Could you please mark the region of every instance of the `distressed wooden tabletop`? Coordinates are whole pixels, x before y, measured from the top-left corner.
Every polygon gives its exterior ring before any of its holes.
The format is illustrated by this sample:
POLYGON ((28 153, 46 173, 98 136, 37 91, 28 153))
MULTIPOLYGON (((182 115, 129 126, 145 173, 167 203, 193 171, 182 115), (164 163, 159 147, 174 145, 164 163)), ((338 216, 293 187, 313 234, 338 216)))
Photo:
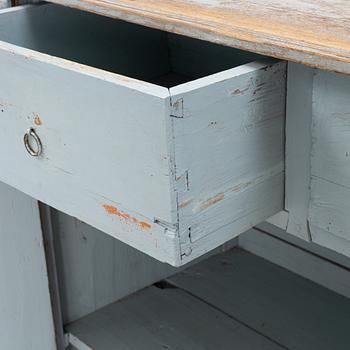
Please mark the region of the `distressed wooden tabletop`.
POLYGON ((50 0, 53 2, 144 25, 189 36, 271 56, 298 62, 318 68, 350 74, 350 0, 344 0, 198 0, 50 0))

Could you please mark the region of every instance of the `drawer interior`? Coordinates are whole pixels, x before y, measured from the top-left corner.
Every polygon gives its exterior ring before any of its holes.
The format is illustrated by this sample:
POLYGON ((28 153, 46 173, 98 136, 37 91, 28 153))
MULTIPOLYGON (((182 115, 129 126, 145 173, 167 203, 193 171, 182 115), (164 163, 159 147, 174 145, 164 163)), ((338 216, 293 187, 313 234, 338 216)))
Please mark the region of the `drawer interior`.
POLYGON ((48 4, 27 7, 20 11, 7 12, 3 14, 0 26, 0 40, 43 53, 62 58, 166 87, 170 87, 256 60, 261 56, 251 53, 217 45, 211 43, 137 25, 85 12, 56 5, 48 4))

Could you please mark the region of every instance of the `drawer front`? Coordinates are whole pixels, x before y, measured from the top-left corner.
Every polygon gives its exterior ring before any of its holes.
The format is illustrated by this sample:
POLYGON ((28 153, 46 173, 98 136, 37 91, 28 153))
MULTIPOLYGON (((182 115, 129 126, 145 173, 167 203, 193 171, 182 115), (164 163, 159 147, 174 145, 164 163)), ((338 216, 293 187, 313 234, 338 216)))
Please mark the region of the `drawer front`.
POLYGON ((169 242, 162 246, 162 241, 174 242, 174 238, 164 233, 164 228, 154 223, 155 216, 171 223, 172 217, 165 115, 169 109, 168 95, 162 96, 156 88, 148 90, 141 85, 124 77, 120 78, 82 66, 7 45, 1 43, 0 54, 1 80, 0 93, 0 116, 2 126, 0 130, 0 149, 1 167, 0 180, 62 211, 78 218, 162 260, 171 260, 171 253, 162 251, 169 245, 170 249, 175 249, 169 242), (23 137, 29 128, 33 128, 42 142, 42 154, 37 157, 30 156, 24 146, 23 137))
POLYGON ((350 256, 350 126, 350 77, 341 75, 318 71, 314 78, 313 106, 311 173, 311 193, 309 217, 312 240, 320 244, 346 255, 350 256))
POLYGON ((174 36, 166 37, 163 32, 147 32, 146 43, 139 44, 140 27, 135 28, 128 24, 105 23, 100 17, 50 5, 11 10, 0 15, 0 26, 11 28, 1 37, 11 42, 0 42, 0 116, 2 123, 0 134, 1 180, 42 201, 89 224, 156 258, 176 266, 184 264, 227 241, 283 209, 284 190, 284 136, 286 63, 274 61, 244 64, 249 55, 226 48, 191 42, 174 36), (84 51, 84 63, 97 63, 96 52, 101 52, 101 68, 111 67, 111 72, 56 57, 60 50, 43 35, 43 28, 29 23, 41 16, 48 25, 53 21, 63 21, 64 32, 49 32, 63 49, 62 57, 78 60, 84 51), (35 137, 39 139, 43 150, 39 156, 29 155, 22 139, 29 129, 33 130, 27 139, 35 150, 35 137), (105 48, 99 38, 106 34, 113 41, 123 31, 113 46, 121 46, 107 62, 110 43, 105 48), (16 23, 16 27, 28 26, 24 36, 12 36, 11 23, 16 23), (65 31, 80 22, 84 29, 76 42, 71 40, 77 30, 65 31), (224 60, 216 62, 215 75, 210 60, 205 62, 206 53, 224 60), (139 54, 146 54, 148 47, 152 47, 152 55, 138 66, 139 54), (121 67, 139 80, 116 74, 121 67), (181 74, 167 73, 174 66, 181 74), (224 70, 233 60, 235 68, 224 70), (153 60, 155 56, 162 60, 162 66, 153 60), (96 30, 85 37, 88 28, 96 30), (42 34, 38 38, 35 34, 35 29, 42 34), (152 84, 152 79, 162 85, 152 84), (196 68, 198 59, 202 64, 196 68))

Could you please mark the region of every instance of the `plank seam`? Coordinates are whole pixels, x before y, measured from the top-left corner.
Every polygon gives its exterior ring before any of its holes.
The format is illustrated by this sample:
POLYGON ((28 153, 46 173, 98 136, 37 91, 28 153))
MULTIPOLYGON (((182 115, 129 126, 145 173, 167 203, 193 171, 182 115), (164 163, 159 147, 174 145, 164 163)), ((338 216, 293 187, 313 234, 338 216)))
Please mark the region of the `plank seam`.
POLYGON ((252 331, 257 334, 263 337, 273 343, 286 350, 293 350, 289 348, 270 337, 264 334, 248 324, 236 317, 230 314, 204 299, 193 293, 181 287, 177 284, 173 282, 168 279, 165 279, 165 284, 166 288, 176 288, 182 291, 192 297, 205 304, 211 308, 221 313, 227 317, 231 319, 252 331))

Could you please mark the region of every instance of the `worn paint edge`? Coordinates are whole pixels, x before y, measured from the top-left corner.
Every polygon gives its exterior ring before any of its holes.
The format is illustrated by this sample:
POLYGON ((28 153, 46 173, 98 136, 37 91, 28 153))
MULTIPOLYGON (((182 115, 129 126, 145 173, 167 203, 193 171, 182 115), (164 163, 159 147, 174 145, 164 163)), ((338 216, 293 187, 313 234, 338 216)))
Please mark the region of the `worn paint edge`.
POLYGON ((153 226, 149 222, 141 220, 131 215, 126 212, 121 210, 115 206, 113 205, 107 204, 103 204, 102 206, 105 210, 107 214, 116 216, 121 220, 126 222, 124 223, 130 223, 134 224, 139 228, 143 230, 145 229, 149 229, 153 226))
POLYGON ((88 345, 84 342, 80 340, 77 336, 75 336, 71 333, 67 333, 68 340, 69 344, 73 346, 78 350, 94 350, 93 348, 88 345))
MULTIPOLYGON (((51 65, 101 80, 113 84, 130 88, 151 95, 164 99, 169 97, 169 91, 167 88, 126 76, 90 66, 72 61, 62 58, 26 48, 0 40, 0 49, 10 53, 24 57, 26 59, 32 60, 51 65)), ((28 9, 34 12, 37 7, 36 5, 30 5, 26 6, 22 6, 14 12, 21 11, 28 9)), ((2 11, 0 13, 0 21, 1 19, 1 14, 12 11, 2 11)), ((50 4, 46 4, 44 5, 37 5, 40 6, 54 6, 50 4)))
POLYGON ((278 69, 282 69, 286 66, 287 62, 283 61, 282 62, 271 58, 263 59, 257 61, 251 62, 229 69, 225 70, 194 80, 173 87, 169 89, 170 95, 172 96, 186 93, 192 91, 196 89, 205 88, 213 84, 217 83, 236 77, 240 77, 243 75, 251 73, 255 71, 266 69, 269 67, 274 70, 278 69))
POLYGON ((265 220, 267 222, 284 230, 286 230, 288 225, 289 219, 289 212, 285 210, 283 210, 281 211, 269 218, 265 220))

